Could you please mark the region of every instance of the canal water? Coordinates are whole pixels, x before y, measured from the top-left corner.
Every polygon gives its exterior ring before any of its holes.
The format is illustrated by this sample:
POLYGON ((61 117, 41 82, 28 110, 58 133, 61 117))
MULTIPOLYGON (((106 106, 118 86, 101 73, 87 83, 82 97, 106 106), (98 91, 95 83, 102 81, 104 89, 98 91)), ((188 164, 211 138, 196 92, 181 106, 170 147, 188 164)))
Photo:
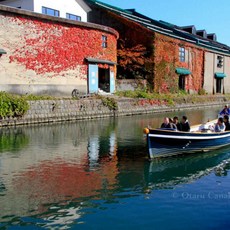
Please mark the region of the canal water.
POLYGON ((0 131, 0 229, 176 229, 230 229, 230 177, 229 173, 230 165, 230 147, 208 153, 166 158, 150 161, 147 157, 146 141, 142 132, 143 128, 149 125, 155 127, 160 125, 164 116, 187 115, 191 124, 195 124, 215 118, 220 108, 210 108, 203 110, 189 110, 175 113, 113 118, 98 120, 69 122, 65 123, 40 125, 28 127, 4 128, 0 131))

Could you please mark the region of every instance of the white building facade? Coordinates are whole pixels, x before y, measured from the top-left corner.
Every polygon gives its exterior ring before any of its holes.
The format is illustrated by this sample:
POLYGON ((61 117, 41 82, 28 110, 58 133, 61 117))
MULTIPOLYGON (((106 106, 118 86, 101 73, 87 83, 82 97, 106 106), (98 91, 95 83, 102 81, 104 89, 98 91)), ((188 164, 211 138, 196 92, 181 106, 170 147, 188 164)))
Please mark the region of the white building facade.
POLYGON ((0 4, 8 6, 31 11, 39 13, 46 14, 50 16, 54 16, 74 20, 80 21, 87 22, 87 14, 90 10, 90 8, 86 5, 84 1, 80 0, 64 0, 66 1, 60 0, 51 1, 45 0, 0 0, 0 4))

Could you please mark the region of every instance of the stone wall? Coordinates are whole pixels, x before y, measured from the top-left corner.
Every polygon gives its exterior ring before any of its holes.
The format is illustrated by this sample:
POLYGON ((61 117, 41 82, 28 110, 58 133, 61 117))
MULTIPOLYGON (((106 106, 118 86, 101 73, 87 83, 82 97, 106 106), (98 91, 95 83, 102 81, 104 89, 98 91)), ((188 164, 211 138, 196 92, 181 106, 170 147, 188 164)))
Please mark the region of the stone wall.
POLYGON ((125 91, 129 90, 133 91, 139 88, 143 88, 147 87, 147 81, 145 80, 129 79, 117 79, 116 82, 116 90, 119 91, 125 91))
POLYGON ((110 109, 108 106, 104 105, 101 99, 92 99, 88 98, 77 100, 68 99, 62 100, 53 100, 31 101, 29 102, 30 108, 24 116, 20 118, 12 118, 2 119, 0 122, 0 126, 30 125, 31 124, 46 123, 90 119, 119 116, 127 116, 145 114, 166 112, 208 107, 213 106, 219 106, 226 103, 223 96, 214 101, 207 103, 195 103, 197 104, 189 103, 179 104, 175 106, 171 106, 152 104, 146 99, 130 99, 126 98, 120 99, 116 99, 118 107, 117 110, 110 109))
POLYGON ((92 100, 88 99, 74 100, 69 100, 51 100, 31 101, 29 102, 30 108, 25 115, 21 118, 16 118, 12 119, 12 118, 2 120, 1 126, 20 125, 28 124, 45 123, 57 122, 74 120, 89 119, 98 118, 103 117, 114 116, 114 112, 107 107, 103 105, 101 100, 92 100))

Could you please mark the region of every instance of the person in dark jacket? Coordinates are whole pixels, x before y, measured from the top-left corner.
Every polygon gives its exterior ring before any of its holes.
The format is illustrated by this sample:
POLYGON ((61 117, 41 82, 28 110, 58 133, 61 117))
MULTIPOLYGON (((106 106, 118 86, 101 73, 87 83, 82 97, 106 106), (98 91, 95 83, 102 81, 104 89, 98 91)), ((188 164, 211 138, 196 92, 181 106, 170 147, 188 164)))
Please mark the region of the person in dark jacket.
POLYGON ((219 117, 217 122, 214 128, 214 131, 217 132, 224 132, 226 127, 225 126, 224 119, 221 117, 219 117))
POLYGON ((169 118, 169 123, 170 123, 172 128, 175 130, 177 130, 177 128, 176 123, 175 125, 172 118, 169 118))
POLYGON ((222 117, 226 115, 229 116, 230 114, 230 109, 227 104, 226 104, 222 110, 220 111, 219 115, 223 116, 222 117))
POLYGON ((176 126, 178 131, 181 131, 181 125, 179 121, 179 119, 176 115, 173 119, 173 122, 176 126))
POLYGON ((164 121, 161 125, 161 128, 172 128, 172 126, 170 122, 169 123, 169 119, 170 118, 166 117, 165 116, 164 121))
POLYGON ((228 115, 224 115, 224 120, 223 118, 225 125, 225 131, 230 131, 230 130, 229 116, 228 115))
POLYGON ((181 126, 181 131, 188 132, 190 131, 190 125, 186 116, 183 116, 180 124, 181 126))

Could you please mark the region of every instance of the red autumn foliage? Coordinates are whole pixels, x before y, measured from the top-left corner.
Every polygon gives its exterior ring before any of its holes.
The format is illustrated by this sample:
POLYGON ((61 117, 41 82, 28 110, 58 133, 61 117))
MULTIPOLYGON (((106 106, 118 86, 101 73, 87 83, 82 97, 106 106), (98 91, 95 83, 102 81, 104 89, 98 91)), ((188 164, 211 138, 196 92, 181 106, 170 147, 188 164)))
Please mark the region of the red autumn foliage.
POLYGON ((63 71, 74 69, 80 65, 85 65, 82 69, 83 74, 84 73, 88 72, 85 63, 85 57, 91 57, 100 59, 104 59, 116 62, 116 37, 110 33, 106 34, 108 46, 107 48, 102 48, 102 36, 103 32, 95 29, 90 29, 83 27, 72 25, 57 24, 53 22, 49 23, 37 20, 34 20, 22 17, 12 18, 12 19, 18 26, 23 27, 28 34, 29 30, 33 36, 23 35, 19 38, 19 43, 24 45, 17 48, 10 57, 10 62, 17 62, 23 65, 25 65, 26 69, 33 70, 38 74, 53 73, 53 77, 63 71))
POLYGON ((203 71, 204 51, 196 46, 190 43, 155 33, 155 38, 154 47, 155 57, 154 62, 155 66, 154 73, 154 88, 156 92, 165 93, 173 93, 178 92, 178 83, 179 75, 175 71, 177 67, 189 69, 193 74, 186 76, 186 81, 185 90, 188 91, 192 90, 197 92, 202 87, 203 79, 203 71), (179 47, 184 47, 186 51, 186 62, 179 62, 179 47))

